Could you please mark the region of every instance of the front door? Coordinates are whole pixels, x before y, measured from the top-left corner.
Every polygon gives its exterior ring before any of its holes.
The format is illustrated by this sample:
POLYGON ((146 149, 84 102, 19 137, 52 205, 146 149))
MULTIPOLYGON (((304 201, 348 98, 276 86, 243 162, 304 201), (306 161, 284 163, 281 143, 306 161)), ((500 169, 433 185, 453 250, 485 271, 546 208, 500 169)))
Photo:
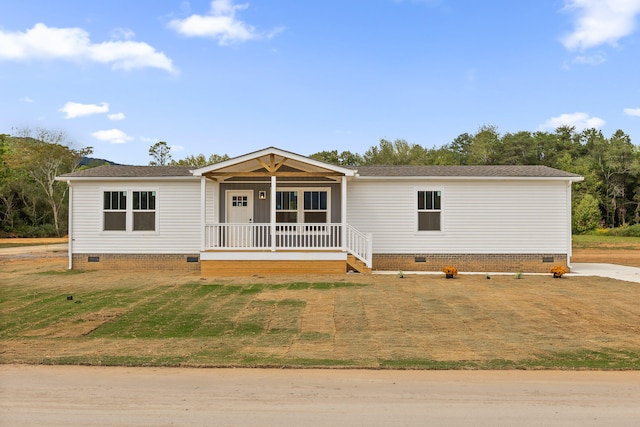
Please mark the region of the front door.
POLYGON ((241 191, 227 191, 226 212, 227 231, 226 236, 227 245, 231 247, 252 247, 253 243, 253 225, 249 225, 253 223, 253 192, 249 190, 241 191))

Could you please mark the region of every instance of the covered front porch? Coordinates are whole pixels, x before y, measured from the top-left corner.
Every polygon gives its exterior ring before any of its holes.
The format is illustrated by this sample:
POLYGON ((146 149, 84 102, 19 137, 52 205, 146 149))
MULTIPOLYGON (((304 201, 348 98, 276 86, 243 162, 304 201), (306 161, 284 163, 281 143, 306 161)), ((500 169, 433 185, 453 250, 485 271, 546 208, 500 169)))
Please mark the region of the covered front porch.
POLYGON ((201 241, 201 270, 203 275, 234 275, 308 273, 344 273, 348 267, 363 272, 370 272, 372 260, 372 237, 359 231, 347 223, 347 207, 348 177, 353 176, 356 171, 329 164, 274 148, 269 148, 194 171, 201 179, 201 214, 203 231, 201 241))

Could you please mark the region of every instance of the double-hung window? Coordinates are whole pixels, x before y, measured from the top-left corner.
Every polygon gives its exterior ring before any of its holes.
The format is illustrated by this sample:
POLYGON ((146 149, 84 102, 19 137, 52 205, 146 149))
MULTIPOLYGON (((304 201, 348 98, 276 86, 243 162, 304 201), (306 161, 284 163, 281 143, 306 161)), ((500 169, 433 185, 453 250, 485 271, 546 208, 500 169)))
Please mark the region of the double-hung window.
POLYGON ((281 223, 294 223, 298 222, 298 191, 276 191, 276 222, 281 223))
POLYGON ((327 201, 327 191, 304 191, 304 223, 326 223, 328 218, 327 201))
POLYGON ((127 201, 127 191, 104 191, 103 196, 103 222, 105 231, 126 231, 127 201))
POLYGON ((156 191, 120 190, 107 190, 103 192, 103 231, 123 231, 127 232, 136 231, 156 231, 156 191))
POLYGON ((441 204, 442 196, 441 191, 430 191, 417 191, 417 203, 418 231, 441 231, 441 204))
POLYGON ((284 189, 276 192, 276 222, 281 223, 326 223, 330 222, 330 214, 329 197, 330 193, 328 189, 311 189, 300 188, 296 189, 284 189), (299 204, 300 195, 303 198, 299 204))
POLYGON ((156 191, 132 191, 133 207, 133 231, 155 231, 156 205, 156 191))

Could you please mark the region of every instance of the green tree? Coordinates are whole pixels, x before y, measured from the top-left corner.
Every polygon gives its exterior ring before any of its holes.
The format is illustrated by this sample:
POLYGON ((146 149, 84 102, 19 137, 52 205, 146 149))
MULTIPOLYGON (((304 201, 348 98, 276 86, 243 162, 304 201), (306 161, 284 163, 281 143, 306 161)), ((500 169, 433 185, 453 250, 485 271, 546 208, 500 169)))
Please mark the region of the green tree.
POLYGON ((514 133, 507 133, 502 136, 500 144, 501 148, 500 153, 496 156, 498 164, 515 165, 534 165, 540 163, 540 147, 538 142, 534 136, 529 132, 525 131, 514 133))
POLYGON ((434 164, 443 165, 467 165, 469 162, 471 152, 471 148, 473 144, 473 136, 468 133, 464 133, 459 135, 450 143, 435 151, 433 161, 434 164))
POLYGON ((480 165, 491 165, 500 164, 499 160, 502 155, 502 147, 500 135, 496 126, 490 125, 486 125, 481 127, 473 137, 473 141, 470 147, 469 164, 480 165))
POLYGON ((423 165, 428 163, 429 153, 425 148, 417 144, 409 143, 402 139, 398 139, 393 142, 383 139, 381 139, 378 146, 373 146, 363 154, 363 164, 368 165, 423 165))
POLYGON ((191 155, 177 161, 173 160, 169 161, 169 165, 176 166, 189 166, 193 167, 198 168, 218 163, 229 159, 229 156, 225 154, 223 155, 213 154, 206 158, 204 154, 200 154, 196 155, 191 155))
POLYGON ((362 164, 363 162, 362 156, 356 153, 352 153, 351 151, 343 151, 339 153, 338 150, 332 150, 330 151, 323 151, 316 153, 310 155, 309 157, 332 164, 340 166, 357 166, 362 164))
POLYGON ((598 200, 590 194, 585 194, 573 210, 572 221, 573 231, 577 233, 583 233, 596 229, 600 223, 601 219, 601 215, 598 200))
POLYGON ((38 195, 42 195, 50 209, 51 217, 56 235, 61 236, 66 216, 66 199, 68 188, 66 184, 54 180, 57 176, 74 171, 82 158, 92 152, 92 147, 88 147, 78 150, 72 149, 64 132, 41 129, 33 130, 26 128, 19 131, 20 136, 9 139, 11 146, 5 156, 8 166, 12 169, 13 185, 25 207, 28 207, 33 218, 38 220, 47 215, 38 206, 38 195))
POLYGON ((606 139, 600 130, 593 129, 586 129, 581 135, 592 163, 592 167, 601 185, 601 194, 604 201, 606 223, 610 226, 627 225, 627 208, 629 201, 633 200, 632 185, 636 182, 640 169, 638 154, 637 150, 631 142, 630 137, 620 130, 616 131, 610 139, 606 139))
POLYGON ((10 150, 9 134, 0 134, 0 222, 3 231, 14 228, 15 210, 17 203, 17 195, 14 186, 14 180, 12 177, 12 170, 9 166, 7 157, 10 150))
POLYGON ((172 157, 170 153, 171 149, 166 142, 160 141, 152 145, 149 149, 149 154, 152 159, 149 163, 149 165, 156 166, 167 166, 172 159, 172 157))

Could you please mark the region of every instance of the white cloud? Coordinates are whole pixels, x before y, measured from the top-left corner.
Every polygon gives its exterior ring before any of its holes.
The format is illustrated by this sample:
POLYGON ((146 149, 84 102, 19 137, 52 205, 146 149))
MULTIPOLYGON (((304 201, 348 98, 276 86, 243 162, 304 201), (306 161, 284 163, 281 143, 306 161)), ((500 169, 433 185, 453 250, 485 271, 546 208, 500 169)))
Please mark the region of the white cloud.
POLYGON ((127 28, 116 28, 110 32, 111 37, 116 40, 130 40, 134 38, 136 33, 132 30, 127 28))
POLYGON ((125 118, 125 114, 121 112, 118 113, 110 114, 107 116, 109 120, 115 121, 124 120, 125 118))
POLYGON ((52 60, 59 59, 82 62, 86 61, 104 64, 111 64, 112 68, 127 70, 150 67, 162 69, 172 73, 176 72, 171 60, 164 53, 156 51, 153 47, 144 42, 124 41, 113 40, 100 43, 92 43, 88 32, 80 28, 51 28, 42 23, 37 23, 34 27, 24 32, 7 32, 0 30, 0 60, 26 61, 31 59, 52 60))
POLYGON ((624 113, 630 116, 640 117, 640 108, 625 108, 624 111, 624 113))
POLYGON ((606 55, 599 53, 598 54, 583 56, 585 55, 578 56, 574 58, 573 63, 584 65, 592 65, 596 66, 606 62, 606 55))
POLYGON ((151 137, 147 137, 141 136, 139 139, 143 142, 148 142, 155 143, 159 141, 159 139, 157 138, 151 137))
POLYGON ((635 21, 636 15, 640 14, 640 0, 565 0, 565 10, 575 11, 577 15, 574 31, 563 38, 562 42, 567 49, 586 49, 598 46, 606 43, 615 46, 619 39, 629 35, 635 31, 636 25, 635 21))
POLYGON ((101 141, 108 142, 114 144, 122 144, 134 139, 125 133, 118 129, 111 129, 109 130, 100 130, 93 133, 92 134, 93 137, 101 141))
POLYGON ((597 129, 602 127, 606 122, 602 119, 598 117, 590 117, 587 113, 581 112, 575 112, 577 113, 566 114, 562 114, 559 116, 550 118, 546 122, 539 126, 540 129, 555 129, 561 126, 573 126, 579 131, 584 129, 595 128, 597 129))
POLYGON ((185 147, 180 145, 171 145, 170 148, 171 152, 179 152, 184 151, 185 147))
POLYGON ((168 26, 183 35, 190 37, 207 37, 217 39, 219 45, 228 45, 235 42, 242 42, 255 39, 270 38, 282 31, 281 27, 267 33, 260 33, 252 26, 236 18, 236 11, 243 10, 248 8, 248 4, 243 4, 235 5, 232 0, 213 0, 208 14, 202 15, 194 14, 184 19, 175 19, 169 22, 168 26))
POLYGON ((63 118, 68 119, 91 115, 96 114, 101 114, 109 112, 109 104, 102 101, 101 105, 91 104, 83 104, 72 102, 67 102, 59 111, 63 112, 67 115, 63 118))
POLYGON ((26 96, 21 98, 20 99, 21 102, 29 103, 33 103, 34 101, 30 97, 26 96))

